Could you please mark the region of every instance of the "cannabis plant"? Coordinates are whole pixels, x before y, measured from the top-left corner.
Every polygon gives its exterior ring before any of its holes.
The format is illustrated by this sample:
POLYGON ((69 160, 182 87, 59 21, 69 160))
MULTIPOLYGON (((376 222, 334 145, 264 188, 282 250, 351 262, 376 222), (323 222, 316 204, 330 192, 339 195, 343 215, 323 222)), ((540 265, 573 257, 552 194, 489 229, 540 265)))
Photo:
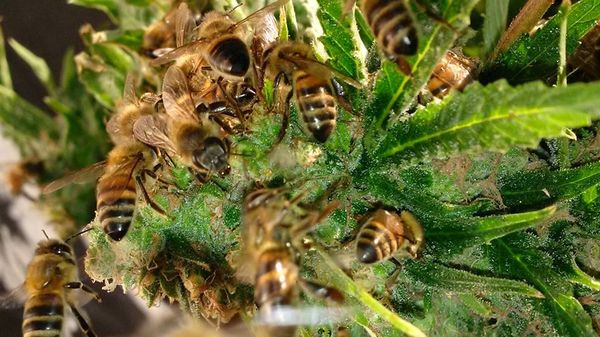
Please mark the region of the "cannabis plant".
MULTIPOLYGON (((345 296, 345 318, 300 328, 303 336, 330 336, 342 325, 354 336, 494 335, 505 336, 595 336, 600 330, 600 257, 599 139, 600 83, 578 81, 582 65, 567 64, 583 40, 596 41, 593 30, 600 15, 600 0, 564 1, 551 7, 552 1, 530 1, 519 11, 523 1, 434 0, 406 2, 418 32, 418 53, 406 59, 411 69, 408 75, 382 54, 362 12, 338 0, 294 0, 277 12, 280 39, 310 42, 318 58, 338 73, 361 82, 360 88, 344 87, 351 109, 339 109, 335 133, 322 145, 303 132, 295 105, 290 101, 290 123, 283 141, 276 143, 283 122, 272 82, 268 82, 248 121, 247 132, 232 136, 231 174, 200 183, 187 168, 177 163, 167 171, 171 186, 151 189, 152 198, 167 212, 163 216, 140 199, 135 220, 124 241, 112 243, 94 220, 92 184, 71 186, 41 199, 61 219, 72 219, 79 227, 90 224, 89 245, 85 259, 86 271, 93 280, 106 283, 106 290, 133 289, 151 305, 167 297, 193 316, 225 323, 237 315, 249 320, 253 314, 253 285, 239 279, 242 203, 246 194, 260 186, 286 186, 295 194, 306 193, 303 203, 320 209, 335 199, 340 205, 307 235, 312 247, 301 253, 302 276, 339 289, 345 296), (404 257, 367 266, 356 261, 353 242, 365 216, 379 208, 411 211, 422 224, 426 237, 418 260, 404 257), (436 65, 451 47, 479 60, 479 80, 439 100, 427 101, 418 98, 436 65)), ((66 54, 60 82, 53 79, 46 63, 14 40, 8 43, 32 68, 46 89, 49 114, 24 101, 12 90, 4 50, 0 49, 0 112, 4 133, 18 144, 25 159, 43 161, 45 169, 38 179, 42 184, 103 159, 110 148, 104 124, 121 99, 126 75, 133 71, 142 80, 137 92, 159 92, 164 69, 149 66, 149 59, 141 52, 145 29, 165 16, 173 4, 166 0, 70 0, 75 5, 97 8, 107 14, 117 28, 101 32, 88 25, 80 29, 85 51, 66 54)), ((265 4, 261 1, 213 0, 206 9, 190 3, 196 10, 234 11, 230 14, 239 20, 265 4)), ((330 305, 304 293, 298 307, 330 305)), ((595 49, 583 63, 598 62, 595 49)))

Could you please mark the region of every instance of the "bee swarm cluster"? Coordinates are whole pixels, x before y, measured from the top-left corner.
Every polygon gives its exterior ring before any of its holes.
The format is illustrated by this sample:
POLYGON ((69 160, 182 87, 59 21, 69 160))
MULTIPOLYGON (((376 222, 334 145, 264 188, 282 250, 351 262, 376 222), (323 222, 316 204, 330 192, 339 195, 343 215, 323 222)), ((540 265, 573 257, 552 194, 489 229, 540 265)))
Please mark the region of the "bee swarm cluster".
MULTIPOLYGON (((597 38, 583 35, 599 32, 594 20, 600 19, 598 0, 576 0, 567 14, 545 6, 547 22, 529 36, 511 37, 494 15, 505 2, 376 0, 252 1, 239 5, 233 0, 212 2, 210 11, 193 1, 144 0, 137 2, 115 1, 115 7, 100 5, 120 27, 115 31, 95 32, 90 25, 80 29, 86 51, 68 59, 72 76, 48 100, 70 128, 37 131, 52 140, 43 159, 32 155, 24 163, 42 163, 43 171, 27 173, 45 183, 43 201, 60 203, 80 224, 90 218, 86 208, 74 203, 79 182, 95 180, 95 219, 85 227, 89 245, 85 257, 85 272, 107 290, 132 290, 151 306, 166 300, 176 303, 196 321, 231 327, 244 320, 256 336, 415 336, 471 333, 481 335, 589 335, 600 326, 599 285, 592 276, 598 269, 599 138, 600 100, 595 83, 561 83, 555 61, 570 68, 569 82, 596 80, 597 38), (559 55, 559 33, 567 25, 567 50, 559 55), (98 140, 93 152, 76 145, 85 137, 98 140), (103 156, 104 160, 58 179, 68 168, 84 166, 103 156), (74 103, 60 96, 62 89, 77 97, 74 103)), ((85 289, 73 268, 71 252, 63 241, 43 240, 30 267, 25 331, 61 330, 62 307, 69 304, 77 316, 76 302, 67 295, 47 306, 37 299, 85 289), (39 270, 60 270, 68 277, 53 274, 42 279, 39 270)), ((534 10, 526 5, 513 22, 528 25, 518 18, 534 10)), ((77 317, 87 336, 95 336, 84 320, 77 317)), ((14 171, 25 175, 27 164, 14 171)), ((13 178, 16 191, 23 183, 13 178)))

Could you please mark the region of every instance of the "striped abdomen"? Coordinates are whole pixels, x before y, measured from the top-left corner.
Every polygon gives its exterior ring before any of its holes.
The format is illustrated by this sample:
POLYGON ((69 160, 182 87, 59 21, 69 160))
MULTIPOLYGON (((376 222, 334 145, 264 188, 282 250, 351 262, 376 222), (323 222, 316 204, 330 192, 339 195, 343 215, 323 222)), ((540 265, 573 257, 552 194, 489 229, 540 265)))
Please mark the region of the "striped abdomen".
MULTIPOLYGON (((357 239, 357 256, 360 262, 365 263, 373 263, 385 260, 392 256, 401 246, 404 240, 402 226, 390 226, 386 218, 379 216, 382 213, 376 213, 368 222, 364 224, 359 233, 357 239)), ((396 216, 393 220, 401 221, 396 216)), ((385 216, 392 215, 386 212, 385 216)))
POLYGON ((305 127, 319 142, 325 142, 332 133, 336 126, 337 106, 335 98, 333 97, 331 85, 327 79, 310 74, 301 70, 297 70, 294 74, 294 87, 296 100, 300 111, 302 120, 305 127))
POLYGON ((136 185, 130 170, 118 170, 113 172, 108 172, 102 176, 97 185, 97 209, 99 220, 106 234, 112 239, 119 242, 126 234, 133 219, 137 196, 136 185))
POLYGON ((264 251, 260 256, 258 260, 258 268, 255 283, 255 302, 259 308, 265 305, 273 306, 274 305, 289 305, 293 303, 296 297, 296 286, 298 278, 298 268, 294 261, 291 253, 287 247, 276 247, 264 251))
POLYGON ((406 55, 413 55, 417 52, 418 40, 414 22, 403 0, 363 0, 361 9, 367 20, 374 34, 379 45, 388 57, 398 57, 406 55))
POLYGON ((476 67, 476 63, 472 60, 462 55, 458 55, 452 51, 448 51, 442 59, 435 67, 427 84, 427 88, 432 95, 439 98, 443 98, 445 96, 453 89, 461 91, 469 84, 473 81, 476 67))
POLYGON ((22 329, 23 331, 23 337, 58 337, 61 331, 64 312, 62 297, 58 294, 54 293, 38 293, 29 297, 25 304, 22 329))
POLYGON ((212 67, 216 70, 234 77, 244 77, 248 71, 250 66, 250 57, 248 48, 242 40, 234 36, 231 36, 217 41, 213 44, 212 44, 208 52, 208 60, 212 67))

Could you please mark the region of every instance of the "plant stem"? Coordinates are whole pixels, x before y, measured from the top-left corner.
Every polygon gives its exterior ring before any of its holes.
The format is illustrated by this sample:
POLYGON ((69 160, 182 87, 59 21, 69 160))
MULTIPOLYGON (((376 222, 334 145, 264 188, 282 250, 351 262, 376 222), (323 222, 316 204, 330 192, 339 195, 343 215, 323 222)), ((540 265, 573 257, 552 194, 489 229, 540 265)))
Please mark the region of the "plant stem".
POLYGON ((352 279, 347 276, 329 256, 322 248, 315 245, 315 249, 323 263, 326 265, 331 274, 331 281, 333 285, 359 301, 370 309, 380 317, 388 322, 395 328, 407 335, 417 337, 426 337, 425 333, 409 322, 403 319, 388 309, 363 289, 357 286, 352 279))

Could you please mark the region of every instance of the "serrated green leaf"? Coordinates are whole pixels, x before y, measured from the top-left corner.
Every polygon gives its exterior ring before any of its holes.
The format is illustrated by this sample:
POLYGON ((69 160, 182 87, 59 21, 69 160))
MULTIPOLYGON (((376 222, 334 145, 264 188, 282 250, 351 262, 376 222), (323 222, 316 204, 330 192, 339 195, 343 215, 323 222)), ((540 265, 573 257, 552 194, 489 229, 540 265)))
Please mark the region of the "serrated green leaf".
POLYGON ((529 249, 517 247, 510 244, 508 239, 500 239, 493 242, 494 251, 491 251, 494 266, 499 271, 520 279, 525 279, 532 283, 544 294, 543 307, 546 315, 550 316, 560 335, 565 336, 586 336, 591 337, 596 335, 592 327, 591 318, 578 301, 572 296, 572 290, 563 278, 552 270, 549 259, 537 251, 529 249))
MULTIPOLYGON (((458 37, 453 31, 460 31, 468 26, 472 9, 477 4, 478 0, 455 1, 443 1, 434 9, 449 23, 455 28, 452 30, 431 18, 419 8, 414 9, 417 22, 415 23, 421 32, 419 36, 418 51, 416 55, 407 59, 412 69, 412 76, 401 75, 401 82, 391 90, 375 88, 375 92, 386 91, 386 96, 391 98, 384 101, 376 98, 376 102, 368 104, 365 114, 370 118, 366 121, 370 124, 374 120, 377 127, 370 128, 373 133, 380 132, 379 128, 384 126, 389 116, 394 113, 399 116, 411 106, 420 89, 426 82, 435 66, 458 37)), ((397 117, 389 123, 395 124, 397 117)), ((388 82, 381 79, 382 83, 388 82)))
POLYGON ((345 19, 342 13, 342 4, 340 0, 318 0, 319 5, 319 9, 317 13, 325 34, 320 39, 330 57, 328 61, 332 67, 343 74, 352 78, 359 78, 363 75, 361 69, 363 65, 357 56, 359 47, 357 45, 350 27, 351 22, 348 15, 345 19))
POLYGON ((407 261, 402 269, 407 272, 412 279, 423 283, 427 286, 439 289, 444 289, 450 292, 465 293, 482 293, 486 294, 495 293, 511 293, 526 296, 539 297, 543 297, 540 292, 525 283, 508 279, 483 276, 477 275, 466 271, 448 267, 434 262, 428 261, 419 262, 415 261, 407 261))
POLYGON ((44 60, 36 55, 25 47, 13 39, 9 39, 9 44, 13 49, 21 58, 25 62, 30 66, 34 74, 40 81, 47 91, 51 94, 55 91, 55 85, 50 68, 44 60))
POLYGON ((6 51, 4 35, 2 28, 0 26, 0 85, 8 89, 12 89, 12 81, 8 64, 6 56, 6 51))
POLYGON ((512 88, 504 80, 485 86, 478 84, 469 85, 464 93, 458 93, 439 104, 431 104, 425 109, 417 111, 407 122, 398 125, 389 131, 379 150, 380 156, 391 157, 395 161, 414 162, 429 158, 442 158, 458 152, 474 153, 483 150, 505 152, 512 146, 535 147, 543 137, 557 137, 565 135, 565 129, 590 125, 592 119, 600 118, 600 96, 594 95, 600 89, 600 85, 592 84, 578 84, 567 87, 551 88, 539 83, 532 83, 512 88))
MULTIPOLYGON (((561 15, 556 15, 532 37, 525 35, 518 40, 491 65, 489 69, 485 70, 481 77, 483 81, 492 81, 499 78, 506 78, 512 83, 521 83, 538 79, 544 80, 556 73, 559 60, 559 43, 561 15)), ((600 19, 600 3, 595 0, 581 0, 572 6, 569 14, 567 26, 567 54, 571 54, 578 45, 581 38, 596 25, 597 20, 600 19)))
POLYGON ((432 252, 455 251, 459 252, 464 248, 486 243, 518 231, 533 227, 551 218, 557 209, 554 205, 544 209, 536 211, 503 215, 498 215, 479 218, 475 217, 463 221, 463 223, 456 221, 444 224, 437 223, 432 226, 427 227, 427 223, 422 224, 426 227, 426 240, 431 247, 426 247, 432 252))
POLYGON ((528 208, 537 205, 545 205, 572 198, 582 193, 586 190, 599 184, 600 182, 600 163, 595 163, 569 170, 553 171, 546 169, 533 171, 519 172, 509 176, 505 176, 500 179, 499 189, 503 199, 503 203, 508 207, 528 208))
POLYGON ((494 1, 485 1, 485 19, 483 28, 482 28, 484 44, 483 43, 482 59, 486 59, 486 56, 492 51, 504 30, 505 30, 510 0, 498 0, 494 1))

